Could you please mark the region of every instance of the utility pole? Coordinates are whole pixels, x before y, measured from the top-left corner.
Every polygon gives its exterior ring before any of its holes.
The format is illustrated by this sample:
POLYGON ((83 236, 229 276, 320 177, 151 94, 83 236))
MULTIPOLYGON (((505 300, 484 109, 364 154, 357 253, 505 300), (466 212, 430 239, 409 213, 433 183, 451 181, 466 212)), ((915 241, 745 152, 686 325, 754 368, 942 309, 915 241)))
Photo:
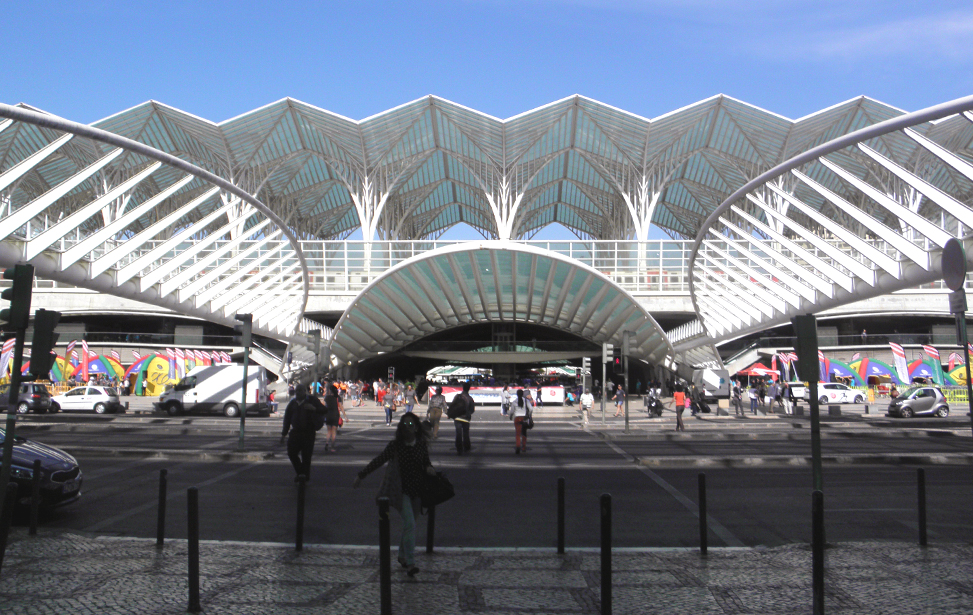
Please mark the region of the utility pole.
POLYGON ((601 404, 602 422, 604 426, 606 420, 605 403, 606 390, 607 386, 606 379, 607 374, 606 367, 607 362, 612 359, 614 347, 612 343, 603 343, 602 368, 602 372, 603 374, 601 392, 601 404))
POLYGON ((248 369, 252 332, 252 314, 236 314, 234 318, 242 324, 234 326, 235 333, 234 342, 242 345, 244 353, 242 387, 242 399, 240 413, 239 441, 238 448, 242 452, 244 448, 246 407, 247 398, 248 369))
POLYGON ((629 358, 631 338, 634 336, 634 332, 626 330, 623 333, 622 355, 624 363, 624 380, 625 402, 625 432, 629 433, 629 399, 630 395, 629 378, 629 358))
POLYGON ((967 302, 966 298, 965 285, 967 274, 967 264, 965 251, 960 241, 954 238, 950 238, 944 247, 942 257, 942 277, 951 291, 949 298, 950 312, 955 315, 958 340, 962 346, 965 358, 966 384, 971 420, 971 429, 973 429, 973 383, 971 377, 969 342, 966 321, 967 302))
MULTIPOLYGON (((3 271, 2 278, 13 281, 11 287, 2 291, 2 299, 9 301, 11 306, 0 311, 0 319, 8 324, 9 328, 14 330, 16 338, 12 363, 2 460, 2 468, 0 468, 0 484, 5 490, 10 480, 16 423, 16 413, 21 382, 34 379, 31 377, 23 378, 21 372, 26 330, 29 318, 34 269, 32 265, 16 265, 3 271)), ((0 512, 2 510, 4 502, 0 502, 0 512)))

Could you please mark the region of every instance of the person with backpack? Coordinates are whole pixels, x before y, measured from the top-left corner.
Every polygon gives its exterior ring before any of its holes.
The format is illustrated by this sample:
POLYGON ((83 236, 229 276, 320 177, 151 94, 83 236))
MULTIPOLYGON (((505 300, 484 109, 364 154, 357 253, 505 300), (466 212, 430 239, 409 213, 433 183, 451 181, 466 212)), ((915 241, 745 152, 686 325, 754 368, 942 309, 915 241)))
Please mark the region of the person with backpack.
POLYGON ((290 401, 285 409, 281 439, 287 438, 287 453, 296 473, 294 482, 298 482, 298 477, 303 475, 309 483, 312 456, 315 442, 316 432, 323 424, 324 415, 323 408, 318 400, 308 396, 307 388, 299 385, 295 391, 295 397, 290 401), (319 417, 321 425, 317 425, 319 417))
POLYGON ((457 455, 470 452, 472 449, 469 432, 471 417, 475 409, 475 403, 469 393, 470 387, 470 381, 465 381, 462 386, 462 392, 454 397, 447 410, 447 417, 453 419, 456 432, 456 447, 457 455))
POLYGON ((383 465, 389 463, 378 497, 389 497, 391 507, 399 511, 403 522, 397 561, 406 569, 409 577, 414 577, 420 570, 415 564, 415 516, 420 510, 421 502, 420 497, 426 474, 435 476, 436 472, 429 458, 427 439, 429 434, 421 427, 419 417, 409 411, 401 417, 396 430, 395 437, 378 456, 359 472, 353 484, 357 489, 363 479, 383 465))

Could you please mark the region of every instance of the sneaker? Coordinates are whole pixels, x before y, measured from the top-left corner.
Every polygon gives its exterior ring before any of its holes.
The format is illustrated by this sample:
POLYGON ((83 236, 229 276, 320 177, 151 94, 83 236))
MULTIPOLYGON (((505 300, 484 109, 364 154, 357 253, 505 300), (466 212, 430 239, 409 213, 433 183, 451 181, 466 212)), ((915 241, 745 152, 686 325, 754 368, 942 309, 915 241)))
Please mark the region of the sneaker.
POLYGON ((521 449, 518 447, 516 448, 515 449, 515 453, 519 455, 521 453, 521 449))
POLYGON ((413 566, 408 569, 407 573, 410 578, 413 577, 420 572, 420 570, 417 566, 413 566))
POLYGON ((404 568, 409 568, 409 567, 406 561, 403 557, 399 556, 397 559, 398 563, 404 568))

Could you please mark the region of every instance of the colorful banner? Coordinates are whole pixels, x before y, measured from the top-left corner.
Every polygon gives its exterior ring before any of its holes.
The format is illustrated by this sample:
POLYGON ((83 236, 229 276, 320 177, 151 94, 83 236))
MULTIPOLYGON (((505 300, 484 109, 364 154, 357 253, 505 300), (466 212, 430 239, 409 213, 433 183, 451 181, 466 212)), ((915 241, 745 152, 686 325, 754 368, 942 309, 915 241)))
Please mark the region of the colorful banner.
POLYGON ((169 366, 168 375, 168 379, 174 381, 176 380, 175 353, 174 349, 168 348, 166 350, 167 359, 169 366))
POLYGON ((176 372, 177 380, 182 380, 186 373, 185 356, 183 349, 176 348, 174 352, 175 356, 176 372))
POLYGON ((937 385, 944 385, 944 378, 939 351, 934 347, 930 345, 922 345, 923 350, 932 361, 934 366, 939 368, 934 370, 934 374, 933 378, 937 385))
POLYGON ((818 351, 819 373, 819 381, 824 382, 830 382, 830 371, 829 360, 826 358, 821 350, 818 351))
POLYGON ((3 343, 2 350, 2 354, 0 354, 0 375, 5 376, 6 374, 12 357, 16 342, 16 338, 10 338, 3 343))
POLYGON ((90 352, 86 340, 81 341, 83 351, 81 355, 85 358, 80 361, 81 369, 82 383, 87 383, 89 379, 88 365, 90 358, 90 352))

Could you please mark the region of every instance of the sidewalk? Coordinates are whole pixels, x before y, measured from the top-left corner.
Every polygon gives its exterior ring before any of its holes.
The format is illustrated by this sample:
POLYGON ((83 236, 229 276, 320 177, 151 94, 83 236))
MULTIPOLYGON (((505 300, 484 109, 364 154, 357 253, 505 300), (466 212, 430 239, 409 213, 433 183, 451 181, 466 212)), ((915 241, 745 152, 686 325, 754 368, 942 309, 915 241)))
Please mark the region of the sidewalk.
MULTIPOLYGON (((158 552, 153 540, 82 536, 70 533, 44 532, 32 539, 21 527, 13 530, 0 579, 0 613, 185 614, 188 596, 186 541, 171 540, 158 552)), ((704 560, 695 549, 616 550, 613 554, 613 612, 617 614, 657 613, 793 615, 811 610, 811 554, 808 545, 792 545, 776 548, 713 548, 704 560)), ((571 551, 560 557, 552 550, 482 550, 448 548, 431 555, 417 551, 418 577, 409 579, 393 559, 392 588, 393 612, 400 614, 478 613, 483 614, 570 613, 600 613, 600 556, 596 550, 571 551)), ((288 545, 201 542, 201 602, 204 613, 241 615, 336 614, 379 614, 378 552, 376 548, 308 545, 301 554, 288 545)), ((973 601, 973 545, 945 544, 923 548, 907 543, 837 543, 826 551, 826 612, 848 614, 967 614, 973 601)))

